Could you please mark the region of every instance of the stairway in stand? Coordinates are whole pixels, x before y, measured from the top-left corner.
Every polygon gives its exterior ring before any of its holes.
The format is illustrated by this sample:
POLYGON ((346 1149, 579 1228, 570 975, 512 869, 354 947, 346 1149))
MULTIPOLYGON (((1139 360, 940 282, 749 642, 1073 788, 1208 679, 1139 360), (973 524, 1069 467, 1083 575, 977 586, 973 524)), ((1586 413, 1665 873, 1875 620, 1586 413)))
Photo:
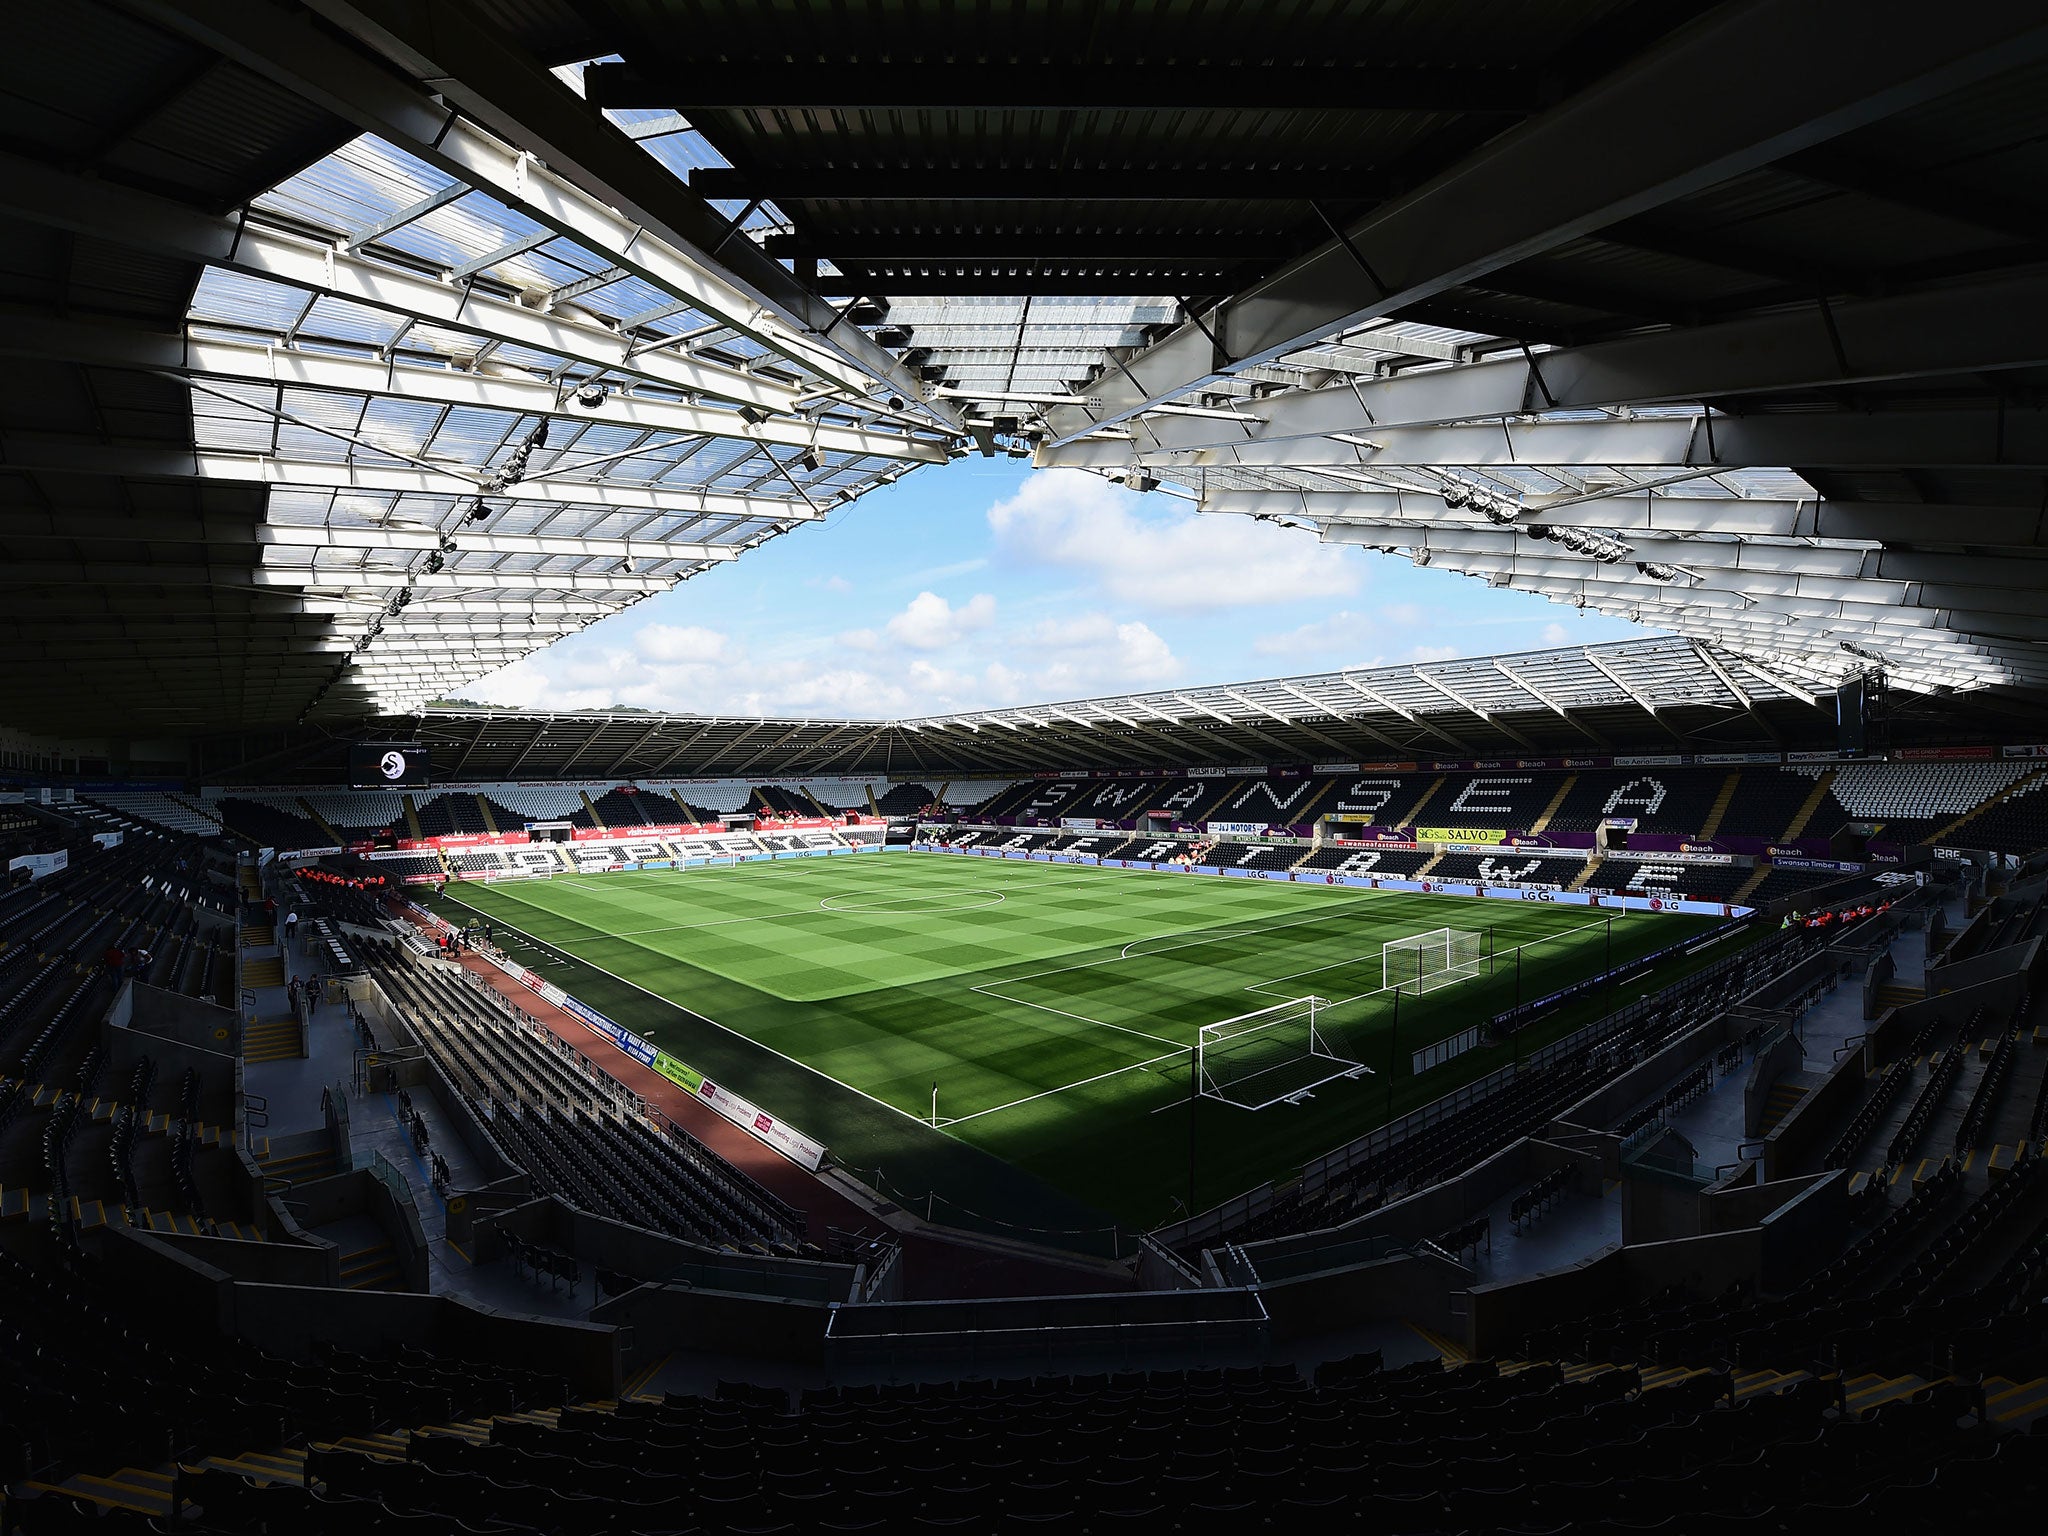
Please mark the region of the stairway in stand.
POLYGON ((1767 1135, 1806 1097, 1809 1090, 1797 1084, 1780 1082, 1771 1088, 1757 1130, 1758 1136, 1767 1135))
POLYGON ((1789 842, 1803 835, 1810 821, 1824 801, 1835 779, 1837 770, 1829 768, 1818 777, 1812 790, 1805 799, 1780 840, 1789 842))
POLYGON ((303 1183, 331 1176, 338 1171, 332 1147, 288 1155, 272 1156, 268 1137, 259 1141, 253 1157, 264 1176, 294 1183, 303 1183))
POLYGON ((387 1239, 341 1256, 340 1283, 344 1288, 361 1290, 403 1288, 395 1248, 387 1239))
POLYGON ((1700 840, 1711 840, 1717 834, 1735 795, 1740 779, 1740 769, 1727 774, 1705 821, 1696 834, 1700 840))
POLYGON ((248 1027, 243 1036, 243 1060, 249 1064, 304 1058, 305 1053, 302 1023, 294 1014, 283 1018, 259 1022, 248 1027))

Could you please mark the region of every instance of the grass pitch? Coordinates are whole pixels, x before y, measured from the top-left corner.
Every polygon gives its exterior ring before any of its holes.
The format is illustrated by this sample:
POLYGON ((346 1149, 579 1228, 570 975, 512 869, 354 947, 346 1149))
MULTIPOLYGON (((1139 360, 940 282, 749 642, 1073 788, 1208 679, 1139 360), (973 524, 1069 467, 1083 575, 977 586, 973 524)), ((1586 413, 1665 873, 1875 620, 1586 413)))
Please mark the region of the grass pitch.
POLYGON ((1587 974, 1670 945, 1719 920, 1598 910, 1030 862, 892 854, 460 886, 450 899, 540 943, 511 951, 598 1009, 788 1120, 912 1201, 934 1190, 943 1215, 979 1210, 1025 1226, 1065 1227, 1109 1217, 1148 1226, 1250 1187, 1500 1064, 1505 1049, 1477 1050, 1416 1078, 1409 1052, 1587 974), (1209 1100, 1189 1109, 1192 1048, 1201 1026, 1312 993, 1331 1002, 1320 1022, 1345 1055, 1374 1073, 1322 1085, 1305 1101, 1254 1112, 1209 1100), (1383 990, 1382 944, 1446 925, 1489 936, 1490 974, 1398 1001, 1383 990), (996 1163, 1036 1176, 1020 1183, 996 1163))

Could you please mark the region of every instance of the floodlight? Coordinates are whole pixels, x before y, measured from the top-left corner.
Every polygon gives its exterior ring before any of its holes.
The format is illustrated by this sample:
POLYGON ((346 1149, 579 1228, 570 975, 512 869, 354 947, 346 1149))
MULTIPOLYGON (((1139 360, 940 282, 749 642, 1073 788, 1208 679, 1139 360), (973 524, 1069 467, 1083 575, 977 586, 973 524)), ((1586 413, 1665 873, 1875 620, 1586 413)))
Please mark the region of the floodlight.
POLYGON ((799 457, 798 462, 801 467, 808 472, 816 472, 821 464, 816 450, 807 448, 799 457))
POLYGON ((1411 551, 1411 559, 1416 567, 1426 567, 1431 564, 1433 558, 1430 550, 1426 547, 1419 547, 1411 551))
POLYGON ((580 385, 575 394, 576 402, 585 407, 593 409, 599 406, 607 399, 610 390, 604 385, 594 380, 589 380, 580 385))
POLYGON ((737 413, 741 419, 751 425, 758 425, 769 419, 770 413, 756 406, 743 404, 738 408, 737 413))

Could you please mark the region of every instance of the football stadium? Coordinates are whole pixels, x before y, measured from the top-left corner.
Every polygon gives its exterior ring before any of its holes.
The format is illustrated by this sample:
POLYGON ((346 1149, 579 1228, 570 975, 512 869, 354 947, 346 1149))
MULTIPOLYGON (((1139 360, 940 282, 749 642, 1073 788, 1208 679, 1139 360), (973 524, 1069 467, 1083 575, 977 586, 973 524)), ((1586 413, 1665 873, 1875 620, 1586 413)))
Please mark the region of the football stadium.
POLYGON ((735 5, 709 0, 73 0, 11 14, 0 96, 0 956, 0 1533, 559 1532, 678 1536, 1227 1529, 1227 1522, 1440 1535, 1949 1528, 2029 1518, 2048 1500, 2048 192, 2048 19, 2038 6, 1770 0, 735 5))

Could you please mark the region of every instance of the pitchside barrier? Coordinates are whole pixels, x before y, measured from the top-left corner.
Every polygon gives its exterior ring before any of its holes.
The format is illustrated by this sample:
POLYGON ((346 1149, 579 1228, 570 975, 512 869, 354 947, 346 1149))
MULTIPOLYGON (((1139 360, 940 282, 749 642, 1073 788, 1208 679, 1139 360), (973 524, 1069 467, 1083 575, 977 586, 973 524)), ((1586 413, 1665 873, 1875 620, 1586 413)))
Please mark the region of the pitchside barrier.
POLYGON ((1087 865, 1152 872, 1259 879, 1281 882, 1528 902, 1629 911, 1671 912, 1705 916, 1748 917, 1755 909, 1725 902, 1695 901, 1678 894, 1667 896, 1633 896, 1607 892, 1567 891, 1517 885, 1493 885, 1471 882, 1446 882, 1346 874, 1322 870, 1279 871, 1234 869, 1164 862, 1102 858, 1094 855, 1060 854, 1024 849, 913 843, 907 851, 914 852, 1087 865))
MULTIPOLYGON (((825 1161, 826 1147, 784 1123, 585 1004, 561 988, 503 956, 489 951, 475 951, 512 979, 576 1019, 623 1053, 695 1095, 696 1099, 808 1171, 816 1172, 825 1161)), ((418 905, 407 902, 407 911, 439 932, 454 932, 454 926, 418 905)))

